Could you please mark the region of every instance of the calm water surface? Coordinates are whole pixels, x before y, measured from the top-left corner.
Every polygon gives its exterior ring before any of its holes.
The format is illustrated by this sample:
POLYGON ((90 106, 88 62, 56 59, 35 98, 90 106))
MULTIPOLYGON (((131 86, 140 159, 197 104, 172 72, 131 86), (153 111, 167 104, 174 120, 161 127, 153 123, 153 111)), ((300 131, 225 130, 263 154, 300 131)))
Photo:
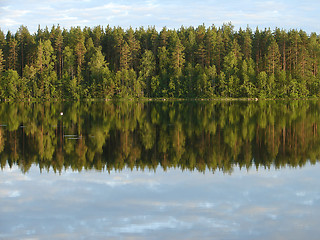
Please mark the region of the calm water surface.
POLYGON ((305 239, 318 239, 320 232, 318 225, 320 221, 320 130, 317 126, 320 122, 320 101, 271 102, 177 102, 115 103, 93 102, 86 103, 0 104, 0 159, 1 163, 0 180, 0 239, 305 239))

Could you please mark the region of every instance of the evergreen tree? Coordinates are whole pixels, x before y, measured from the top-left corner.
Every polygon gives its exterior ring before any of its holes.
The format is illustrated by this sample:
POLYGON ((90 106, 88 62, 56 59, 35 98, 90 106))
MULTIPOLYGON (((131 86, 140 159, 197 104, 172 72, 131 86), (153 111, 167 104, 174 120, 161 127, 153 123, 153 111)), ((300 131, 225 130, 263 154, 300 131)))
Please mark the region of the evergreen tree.
POLYGON ((127 41, 129 49, 129 53, 130 57, 128 58, 129 62, 129 67, 134 69, 136 70, 138 69, 139 59, 140 45, 138 41, 136 39, 134 35, 134 32, 132 28, 128 28, 130 29, 126 32, 127 41))
POLYGON ((152 87, 152 77, 155 76, 155 70, 156 64, 154 56, 151 50, 146 50, 142 56, 141 65, 140 64, 139 80, 142 82, 144 82, 145 87, 144 91, 146 96, 150 97, 153 96, 154 98, 154 95, 157 89, 156 85, 158 85, 155 83, 154 82, 152 87))
POLYGON ((13 38, 11 38, 8 43, 9 45, 8 47, 9 51, 7 61, 8 65, 8 69, 16 70, 17 68, 18 55, 17 52, 17 40, 13 38))
POLYGON ((232 47, 232 49, 229 53, 224 59, 224 72, 226 75, 226 79, 228 87, 229 97, 238 97, 240 87, 239 70, 239 65, 241 61, 242 57, 242 55, 240 51, 240 47, 238 44, 236 39, 234 39, 232 47))
MULTIPOLYGON (((0 70, 3 74, 10 69, 18 72, 19 78, 16 88, 20 91, 16 98, 30 97, 41 98, 101 98, 117 96, 140 97, 220 97, 287 97, 307 97, 320 95, 320 75, 319 71, 320 51, 319 37, 314 32, 310 35, 303 31, 292 30, 288 31, 276 28, 273 32, 269 29, 253 31, 248 27, 244 30, 235 31, 233 24, 229 23, 217 28, 213 25, 207 28, 203 25, 175 30, 169 30, 165 27, 158 33, 154 27, 124 30, 120 27, 86 27, 82 29, 79 27, 61 30, 59 26, 52 26, 51 31, 46 27, 31 35, 26 26, 21 26, 14 35, 9 30, 6 35, 0 29, 0 70)), ((11 79, 15 79, 14 73, 10 72, 11 79)))
POLYGON ((106 62, 104 56, 102 55, 101 48, 96 48, 94 53, 90 60, 89 64, 88 64, 90 72, 91 79, 92 79, 90 83, 92 96, 100 97, 104 98, 109 97, 114 94, 113 93, 113 84, 111 74, 106 62))
POLYGON ((1 75, 1 74, 4 69, 4 65, 5 59, 4 61, 3 52, 1 48, 0 50, 0 77, 1 75))
POLYGON ((266 60, 267 70, 268 74, 270 74, 275 75, 280 69, 280 55, 278 45, 274 38, 273 37, 267 51, 266 60))
POLYGON ((62 78, 63 68, 63 39, 62 32, 59 27, 58 27, 55 34, 54 47, 56 58, 56 66, 58 78, 60 79, 62 78))
POLYGON ((20 60, 19 62, 20 68, 19 66, 19 71, 20 75, 23 75, 23 70, 26 64, 29 65, 31 64, 33 47, 33 41, 32 37, 29 32, 27 27, 26 27, 22 25, 18 30, 17 35, 17 43, 19 50, 18 50, 20 54, 18 55, 20 60))
POLYGON ((266 72, 264 71, 263 71, 259 73, 257 77, 258 94, 259 97, 262 98, 266 98, 268 93, 268 76, 266 72))
POLYGON ((6 99, 13 99, 17 98, 18 92, 18 87, 20 79, 19 75, 17 72, 17 71, 9 69, 4 74, 2 78, 0 78, 1 82, 1 98, 6 99))
POLYGON ((57 77, 55 72, 53 71, 54 69, 55 59, 54 50, 51 44, 51 40, 45 40, 43 44, 41 40, 40 39, 39 47, 38 45, 36 68, 38 69, 39 75, 39 86, 41 86, 42 96, 46 98, 48 98, 51 96, 56 97, 55 93, 57 81, 57 77))

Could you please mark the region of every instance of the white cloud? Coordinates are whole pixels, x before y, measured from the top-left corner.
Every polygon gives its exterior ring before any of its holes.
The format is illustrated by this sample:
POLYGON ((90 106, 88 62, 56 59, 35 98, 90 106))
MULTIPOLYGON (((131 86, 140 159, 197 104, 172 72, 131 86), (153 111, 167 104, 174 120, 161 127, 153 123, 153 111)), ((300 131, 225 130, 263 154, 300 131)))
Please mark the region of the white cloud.
POLYGON ((120 26, 124 28, 131 26, 136 27, 145 26, 155 26, 158 30, 165 26, 172 28, 178 28, 182 26, 196 26, 204 23, 208 26, 214 24, 218 26, 230 21, 237 27, 256 26, 263 27, 278 27, 287 29, 304 27, 306 31, 310 30, 315 31, 319 31, 320 27, 317 23, 319 18, 317 13, 319 9, 319 3, 315 5, 312 1, 306 3, 290 2, 285 0, 275 1, 262 1, 244 0, 240 1, 228 0, 220 2, 211 0, 197 2, 191 1, 182 1, 178 0, 166 1, 145 0, 133 1, 126 0, 120 1, 112 1, 84 0, 80 1, 70 0, 65 1, 61 0, 55 1, 51 0, 37 1, 28 0, 12 2, 5 1, 2 8, 0 23, 3 30, 10 30, 15 31, 22 24, 27 26, 31 32, 37 30, 38 24, 50 26, 59 24, 63 27, 68 28, 72 26, 94 26, 101 25, 120 26))

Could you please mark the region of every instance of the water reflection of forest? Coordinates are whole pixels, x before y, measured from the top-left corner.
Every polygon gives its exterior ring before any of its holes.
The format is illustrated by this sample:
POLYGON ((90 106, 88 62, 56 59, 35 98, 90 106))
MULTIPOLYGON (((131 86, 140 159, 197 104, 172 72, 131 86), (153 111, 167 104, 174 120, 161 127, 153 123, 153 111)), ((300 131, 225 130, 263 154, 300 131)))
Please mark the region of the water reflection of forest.
POLYGON ((164 170, 175 167, 185 170, 211 171, 220 170, 231 173, 233 166, 246 167, 265 167, 302 166, 309 162, 314 163, 320 160, 320 130, 317 126, 320 121, 320 101, 270 101, 248 102, 191 101, 161 102, 131 102, 112 102, 6 103, 0 104, 0 155, 1 167, 18 165, 24 173, 35 163, 41 169, 52 168, 58 172, 68 168, 75 170, 91 169, 120 170, 126 168, 155 169, 160 165, 164 170))

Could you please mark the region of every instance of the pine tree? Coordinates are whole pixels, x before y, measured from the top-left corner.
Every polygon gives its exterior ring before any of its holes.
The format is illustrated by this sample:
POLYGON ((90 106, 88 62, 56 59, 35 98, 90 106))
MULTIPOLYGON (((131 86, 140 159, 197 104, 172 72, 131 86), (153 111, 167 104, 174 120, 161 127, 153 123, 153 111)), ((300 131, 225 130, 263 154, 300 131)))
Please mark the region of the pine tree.
POLYGON ((207 52, 206 54, 206 49, 204 45, 204 41, 205 37, 206 29, 204 25, 202 25, 197 28, 195 34, 196 32, 196 45, 197 49, 196 52, 197 62, 195 62, 199 64, 204 68, 206 62, 207 52))
POLYGON ((2 98, 9 99, 13 99, 17 98, 18 94, 18 87, 20 79, 19 75, 16 70, 9 69, 4 73, 4 77, 1 79, 0 77, 1 82, 2 92, 2 98))
POLYGON ((217 72, 219 75, 222 69, 224 54, 224 49, 222 37, 222 31, 219 29, 217 33, 217 40, 216 44, 214 48, 214 63, 217 68, 217 72))
POLYGON ((3 52, 1 48, 0 50, 0 77, 1 75, 1 74, 4 69, 4 65, 5 59, 4 61, 3 52))
POLYGON ((239 32, 240 38, 240 42, 239 42, 241 46, 241 51, 244 57, 247 61, 251 58, 252 52, 252 30, 248 27, 247 26, 246 31, 242 31, 241 28, 239 32))
POLYGON ((206 54, 206 61, 205 65, 208 67, 213 65, 215 56, 214 55, 214 50, 215 46, 217 43, 217 31, 214 25, 211 27, 209 27, 206 33, 205 38, 206 54))
POLYGON ((96 48, 100 46, 101 46, 101 41, 104 35, 104 33, 103 29, 100 25, 95 27, 94 28, 92 32, 92 38, 94 45, 96 48))
POLYGON ((82 66, 83 64, 86 51, 86 48, 84 42, 84 37, 80 34, 78 37, 76 45, 74 51, 76 55, 77 63, 77 72, 78 78, 80 74, 81 75, 82 66))
POLYGON ((282 70, 286 71, 287 69, 287 45, 288 37, 287 33, 283 30, 281 30, 278 28, 276 28, 275 33, 275 37, 277 42, 279 46, 280 58, 282 69, 282 70))
POLYGON ((0 27, 0 50, 1 48, 3 52, 6 46, 6 41, 5 36, 2 30, 1 29, 0 27))
POLYGON ((280 55, 278 45, 274 38, 272 38, 271 42, 268 48, 267 53, 266 59, 267 71, 268 73, 273 75, 279 71, 280 69, 280 55))
MULTIPOLYGON (((151 97, 152 95, 152 89, 151 82, 152 78, 155 74, 155 70, 156 64, 154 56, 151 50, 146 50, 142 56, 141 64, 140 66, 139 77, 140 81, 145 83, 145 91, 146 96, 151 97)), ((155 90, 153 86, 153 88, 153 93, 155 90)))
POLYGON ((92 80, 91 82, 91 86, 96 86, 94 87, 96 88, 91 90, 92 94, 92 96, 104 98, 109 96, 112 95, 113 91, 113 84, 110 71, 103 55, 101 51, 101 47, 97 48, 95 48, 95 52, 92 56, 88 65, 90 72, 90 76, 92 80))
POLYGON ((46 40, 42 43, 41 39, 38 48, 37 68, 40 72, 40 76, 39 80, 40 80, 43 97, 48 98, 51 96, 54 96, 56 84, 57 84, 57 77, 55 72, 54 71, 55 57, 53 48, 50 40, 46 40))
POLYGON ((10 39, 8 49, 9 47, 8 62, 8 69, 16 70, 17 68, 18 55, 17 52, 17 40, 13 39, 10 39))
POLYGON ((57 32, 55 38, 54 48, 57 61, 56 65, 58 78, 60 79, 62 78, 63 60, 63 38, 62 33, 59 27, 57 30, 57 32))
POLYGON ((159 95, 161 95, 164 97, 168 96, 167 95, 168 83, 169 85, 168 76, 168 72, 170 60, 169 59, 169 54, 167 49, 164 45, 163 47, 159 47, 158 51, 159 67, 160 86, 161 92, 159 95))
POLYGON ((22 25, 18 30, 17 35, 18 44, 19 52, 19 60, 20 58, 19 65, 20 65, 19 70, 20 75, 24 74, 23 73, 23 70, 26 64, 30 65, 30 61, 32 53, 32 43, 33 39, 28 30, 28 28, 22 25))
POLYGON ((240 78, 239 69, 239 65, 241 62, 242 58, 242 54, 240 51, 240 47, 236 39, 233 40, 232 48, 228 55, 224 58, 224 66, 223 64, 225 75, 226 73, 226 79, 228 86, 229 92, 228 96, 231 97, 238 97, 239 92, 238 89, 240 89, 240 81, 239 76, 240 78))
POLYGON ((130 49, 129 46, 125 40, 124 44, 122 44, 120 54, 120 70, 124 70, 123 69, 127 70, 129 69, 129 65, 131 61, 130 49))
POLYGON ((134 35, 134 32, 132 28, 128 28, 130 29, 126 32, 128 47, 129 45, 129 56, 130 54, 129 61, 129 67, 134 69, 137 70, 138 68, 139 59, 140 45, 138 41, 136 39, 134 35))

